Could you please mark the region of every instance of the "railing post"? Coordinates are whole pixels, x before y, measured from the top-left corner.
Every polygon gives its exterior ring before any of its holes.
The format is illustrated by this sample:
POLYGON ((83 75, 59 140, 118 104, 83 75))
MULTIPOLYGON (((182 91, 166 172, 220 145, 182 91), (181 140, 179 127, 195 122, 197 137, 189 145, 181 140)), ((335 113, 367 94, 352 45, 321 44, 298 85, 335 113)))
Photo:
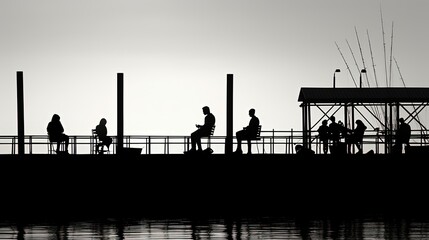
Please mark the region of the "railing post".
POLYGON ((72 152, 73 154, 77 154, 77 136, 74 136, 73 139, 73 147, 72 152))
POLYGON ((29 136, 29 153, 32 154, 32 137, 34 136, 29 136))
POLYGON ((148 154, 151 154, 151 138, 149 135, 148 140, 148 154))
POLYGON ((272 154, 276 153, 275 152, 275 131, 276 130, 272 129, 272 154))

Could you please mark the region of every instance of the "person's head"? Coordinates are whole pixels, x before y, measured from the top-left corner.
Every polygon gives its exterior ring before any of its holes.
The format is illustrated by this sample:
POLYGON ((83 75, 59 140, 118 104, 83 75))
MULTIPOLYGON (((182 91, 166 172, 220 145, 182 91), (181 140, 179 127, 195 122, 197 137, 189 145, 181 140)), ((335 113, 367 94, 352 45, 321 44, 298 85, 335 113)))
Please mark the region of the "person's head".
POLYGON ((251 117, 255 116, 255 108, 254 110, 253 108, 249 110, 249 116, 251 117))
POLYGON ((405 122, 403 118, 400 118, 399 121, 402 125, 404 122, 405 122))
POLYGON ((363 122, 360 120, 356 120, 355 124, 356 122, 356 125, 363 125, 363 122))
POLYGON ((107 120, 104 118, 103 117, 100 121, 100 125, 106 125, 107 124, 107 120))
POLYGON ((298 144, 295 146, 295 151, 298 152, 303 148, 303 146, 298 144))
POLYGON ((333 122, 335 122, 335 116, 331 116, 329 119, 333 122))
POLYGON ((204 114, 205 115, 211 112, 210 111, 210 110, 208 106, 204 106, 202 109, 204 114))
POLYGON ((52 117, 52 121, 51 119, 52 122, 56 122, 60 121, 60 116, 56 114, 55 113, 52 117))
POLYGON ((328 122, 328 120, 323 120, 322 123, 322 125, 326 126, 328 122))

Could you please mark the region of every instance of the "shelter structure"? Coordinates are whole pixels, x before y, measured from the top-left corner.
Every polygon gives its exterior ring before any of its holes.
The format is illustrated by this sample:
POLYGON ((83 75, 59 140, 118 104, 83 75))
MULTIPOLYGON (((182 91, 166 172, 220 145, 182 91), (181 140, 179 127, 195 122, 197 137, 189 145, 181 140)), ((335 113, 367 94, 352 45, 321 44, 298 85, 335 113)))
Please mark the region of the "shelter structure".
POLYGON ((429 104, 429 88, 401 88, 392 87, 388 88, 301 88, 298 100, 302 109, 302 117, 303 145, 308 148, 312 148, 312 143, 316 137, 314 130, 323 119, 327 119, 331 116, 339 113, 343 113, 343 117, 336 115, 337 120, 341 120, 348 129, 354 129, 355 118, 361 119, 368 127, 368 129, 373 129, 377 134, 377 139, 384 147, 384 153, 390 153, 393 145, 395 130, 398 128, 399 118, 404 118, 406 123, 415 122, 420 129, 420 139, 427 139, 427 129, 424 123, 424 119, 419 116, 422 112, 429 104), (316 116, 314 111, 316 110, 323 115, 317 119, 313 119, 312 115, 316 116))

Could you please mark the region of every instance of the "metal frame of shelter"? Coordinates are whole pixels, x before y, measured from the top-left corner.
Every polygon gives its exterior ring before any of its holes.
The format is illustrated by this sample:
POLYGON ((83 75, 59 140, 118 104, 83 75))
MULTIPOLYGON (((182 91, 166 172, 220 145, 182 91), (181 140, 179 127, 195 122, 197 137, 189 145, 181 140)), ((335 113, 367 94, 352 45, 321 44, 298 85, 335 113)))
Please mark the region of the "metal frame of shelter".
POLYGON ((426 134, 428 130, 422 122, 419 115, 429 104, 429 88, 392 88, 301 88, 298 100, 302 109, 303 146, 310 148, 313 140, 311 133, 322 120, 336 114, 340 109, 344 110, 344 116, 343 120, 344 126, 350 129, 354 129, 354 123, 357 114, 364 121, 375 130, 381 130, 385 149, 384 153, 390 153, 393 145, 394 135, 399 123, 399 118, 403 118, 406 123, 416 122, 426 134), (322 112, 322 117, 316 120, 315 124, 312 125, 312 110, 315 108, 322 112))

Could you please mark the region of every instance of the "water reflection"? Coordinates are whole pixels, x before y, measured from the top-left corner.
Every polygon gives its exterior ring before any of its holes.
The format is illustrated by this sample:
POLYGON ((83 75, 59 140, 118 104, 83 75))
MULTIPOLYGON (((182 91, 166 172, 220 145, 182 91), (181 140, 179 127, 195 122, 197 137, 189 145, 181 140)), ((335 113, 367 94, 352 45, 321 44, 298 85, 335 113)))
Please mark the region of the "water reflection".
POLYGON ((222 219, 108 219, 89 221, 83 221, 48 223, 1 222, 0 227, 0 239, 58 239, 62 240, 71 239, 190 239, 198 240, 207 239, 225 239, 229 240, 254 239, 354 239, 429 239, 429 221, 418 219, 377 218, 379 219, 369 218, 341 219, 335 218, 254 218, 248 219, 240 218, 224 218, 222 219))

